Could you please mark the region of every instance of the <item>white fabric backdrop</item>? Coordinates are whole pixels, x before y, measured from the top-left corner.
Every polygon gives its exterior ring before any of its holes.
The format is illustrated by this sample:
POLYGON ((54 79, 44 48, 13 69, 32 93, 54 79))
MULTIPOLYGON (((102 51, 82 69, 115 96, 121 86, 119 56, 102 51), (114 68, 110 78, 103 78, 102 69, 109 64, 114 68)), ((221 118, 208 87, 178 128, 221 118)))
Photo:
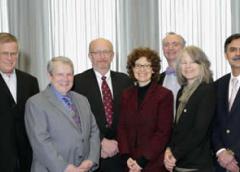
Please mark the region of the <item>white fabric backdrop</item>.
MULTIPOLYGON (((209 57, 212 63, 212 68, 216 79, 229 71, 229 67, 223 56, 223 43, 227 37, 233 32, 239 32, 239 15, 240 4, 238 0, 233 0, 229 1, 223 0, 167 0, 104 0, 32 0, 0 0, 0 31, 9 31, 19 38, 21 45, 21 56, 19 62, 19 68, 28 72, 38 77, 41 89, 45 87, 48 82, 46 72, 46 66, 47 62, 52 56, 65 55, 69 57, 74 61, 76 73, 83 71, 91 66, 87 57, 88 48, 88 44, 91 39, 99 36, 106 37, 112 41, 114 45, 116 53, 116 57, 113 64, 112 69, 125 72, 126 64, 126 56, 134 47, 143 46, 148 46, 160 51, 160 55, 164 60, 161 50, 161 40, 167 31, 174 31, 183 35, 186 39, 188 44, 194 44, 200 46, 206 53, 209 57)), ((166 67, 166 62, 164 61, 162 66, 166 67)))

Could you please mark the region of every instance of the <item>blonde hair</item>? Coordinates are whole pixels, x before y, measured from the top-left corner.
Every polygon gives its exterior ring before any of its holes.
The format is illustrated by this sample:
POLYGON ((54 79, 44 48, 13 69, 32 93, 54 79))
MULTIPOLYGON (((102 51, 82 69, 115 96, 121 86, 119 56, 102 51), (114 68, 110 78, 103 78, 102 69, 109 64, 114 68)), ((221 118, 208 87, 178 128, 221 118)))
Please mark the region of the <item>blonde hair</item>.
POLYGON ((194 62, 198 64, 200 67, 200 73, 199 78, 198 78, 200 82, 204 82, 209 83, 213 81, 212 76, 212 71, 210 70, 210 66, 211 64, 203 50, 198 47, 194 46, 188 46, 184 48, 179 55, 179 58, 177 59, 176 68, 177 78, 180 85, 185 85, 187 84, 187 80, 182 74, 180 66, 182 58, 185 55, 183 54, 188 54, 194 62))
POLYGON ((1 32, 0 35, 0 44, 8 43, 13 42, 15 42, 17 45, 18 50, 19 48, 19 46, 17 38, 13 35, 9 33, 3 32, 1 32))

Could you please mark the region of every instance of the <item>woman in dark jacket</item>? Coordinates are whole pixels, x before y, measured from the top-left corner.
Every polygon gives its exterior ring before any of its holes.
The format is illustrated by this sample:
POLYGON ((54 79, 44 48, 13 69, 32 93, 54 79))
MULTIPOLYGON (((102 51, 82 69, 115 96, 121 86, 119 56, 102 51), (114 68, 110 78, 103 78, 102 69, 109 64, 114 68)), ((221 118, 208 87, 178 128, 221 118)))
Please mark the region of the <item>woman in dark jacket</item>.
POLYGON ((164 163, 168 171, 185 172, 194 171, 205 172, 209 172, 213 171, 212 162, 212 156, 210 146, 210 136, 212 119, 214 115, 215 103, 215 93, 212 81, 212 73, 210 70, 210 64, 204 52, 200 48, 193 46, 189 46, 184 49, 180 55, 176 65, 178 81, 182 87, 178 93, 176 116, 174 122, 173 131, 169 145, 165 152, 164 163))
POLYGON ((128 89, 123 93, 121 101, 121 111, 118 130, 118 141, 120 153, 125 160, 125 164, 127 165, 126 171, 135 172, 141 171, 144 172, 160 172, 165 171, 163 163, 164 150, 169 139, 171 131, 173 118, 173 95, 170 91, 157 84, 158 76, 159 78, 160 62, 160 58, 156 52, 148 48, 136 48, 128 57, 127 67, 130 77, 136 81, 136 85, 128 89))

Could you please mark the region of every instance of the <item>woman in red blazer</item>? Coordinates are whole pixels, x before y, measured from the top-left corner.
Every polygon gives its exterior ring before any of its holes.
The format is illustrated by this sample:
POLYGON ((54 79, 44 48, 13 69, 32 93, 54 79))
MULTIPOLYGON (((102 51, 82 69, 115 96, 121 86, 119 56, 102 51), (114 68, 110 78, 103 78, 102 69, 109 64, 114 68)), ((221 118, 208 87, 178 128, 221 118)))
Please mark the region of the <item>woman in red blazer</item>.
POLYGON ((128 89, 123 93, 121 101, 121 111, 118 129, 118 141, 120 153, 125 161, 126 167, 126 171, 135 172, 141 171, 144 172, 160 172, 165 171, 163 161, 164 151, 170 136, 173 118, 173 95, 170 91, 157 84, 157 81, 159 77, 160 65, 160 58, 156 52, 148 48, 136 48, 128 57, 127 67, 130 77, 136 81, 136 85, 128 89))

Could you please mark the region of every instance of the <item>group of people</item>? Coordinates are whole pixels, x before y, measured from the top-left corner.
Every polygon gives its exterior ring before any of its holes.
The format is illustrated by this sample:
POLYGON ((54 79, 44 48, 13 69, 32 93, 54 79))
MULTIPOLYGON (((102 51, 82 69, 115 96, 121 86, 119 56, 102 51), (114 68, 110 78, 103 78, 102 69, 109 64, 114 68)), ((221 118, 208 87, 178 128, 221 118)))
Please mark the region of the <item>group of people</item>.
POLYGON ((231 67, 231 72, 214 82, 208 58, 202 50, 195 46, 185 46, 186 42, 181 35, 171 32, 162 40, 162 49, 168 63, 167 70, 160 74, 161 61, 157 52, 149 48, 140 47, 135 49, 128 55, 127 64, 128 75, 110 69, 114 54, 112 43, 108 39, 100 38, 91 41, 89 45, 89 58, 92 64, 92 68, 74 76, 73 62, 68 58, 61 56, 52 58, 47 65, 49 84, 45 90, 39 92, 38 82, 36 78, 16 68, 19 50, 19 45, 16 37, 8 33, 0 33, 0 123, 2 138, 0 142, 0 171, 7 172, 80 172, 94 171, 99 172, 162 172, 166 171, 175 172, 189 172, 193 171, 206 172, 239 172, 240 154, 240 138, 238 134, 240 118, 240 60, 240 34, 234 34, 227 38, 224 45, 225 57, 231 67))

